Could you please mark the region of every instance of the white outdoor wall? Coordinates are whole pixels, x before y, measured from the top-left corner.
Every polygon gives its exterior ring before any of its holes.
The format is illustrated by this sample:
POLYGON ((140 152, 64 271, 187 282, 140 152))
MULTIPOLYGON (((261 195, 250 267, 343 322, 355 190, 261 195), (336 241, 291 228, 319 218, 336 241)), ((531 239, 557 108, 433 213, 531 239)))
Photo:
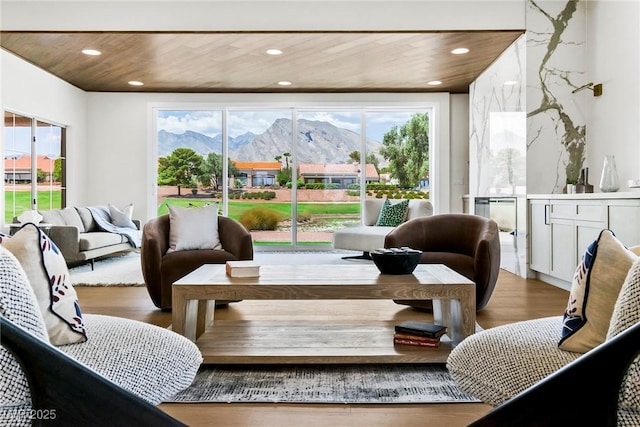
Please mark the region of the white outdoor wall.
POLYGON ((619 191, 629 191, 627 184, 628 179, 640 179, 640 1, 630 1, 592 1, 587 4, 587 66, 588 80, 603 84, 603 95, 595 98, 590 91, 585 91, 586 110, 588 117, 586 162, 590 169, 595 190, 598 191, 598 184, 605 154, 615 155, 621 187, 619 191))
POLYGON ((369 1, 365 0, 349 1, 306 0, 290 1, 60 1, 22 1, 2 0, 1 27, 5 30, 158 30, 164 31, 177 30, 351 30, 454 30, 519 29, 524 28, 524 0, 478 0, 369 1))
MULTIPOLYGON (((2 109, 61 125, 67 127, 67 151, 68 159, 67 166, 69 186, 67 196, 67 201, 70 206, 81 202, 87 189, 84 185, 87 172, 86 165, 86 159, 88 155, 87 146, 86 111, 86 93, 48 73, 24 61, 5 51, 0 49, 2 74, 2 98, 0 98, 2 109)), ((0 183, 2 194, 4 191, 4 182, 0 183)), ((2 204, 5 198, 0 198, 2 204)), ((0 134, 4 137, 4 131, 0 134)), ((0 210, 4 211, 3 205, 0 210)))
MULTIPOLYGON (((305 106, 333 106, 400 105, 410 107, 414 105, 434 105, 436 109, 436 142, 433 154, 435 161, 433 173, 437 175, 436 190, 432 192, 435 208, 441 212, 448 212, 450 208, 450 115, 449 94, 399 94, 387 93, 365 94, 174 94, 120 93, 88 93, 88 149, 91 154, 88 158, 86 182, 91 190, 87 195, 86 204, 93 204, 109 202, 119 205, 134 203, 136 217, 145 220, 156 216, 155 171, 156 165, 152 151, 153 135, 150 114, 153 106, 184 108, 205 108, 215 106, 254 106, 258 105, 305 106)), ((466 117, 463 109, 456 108, 458 117, 466 117)))

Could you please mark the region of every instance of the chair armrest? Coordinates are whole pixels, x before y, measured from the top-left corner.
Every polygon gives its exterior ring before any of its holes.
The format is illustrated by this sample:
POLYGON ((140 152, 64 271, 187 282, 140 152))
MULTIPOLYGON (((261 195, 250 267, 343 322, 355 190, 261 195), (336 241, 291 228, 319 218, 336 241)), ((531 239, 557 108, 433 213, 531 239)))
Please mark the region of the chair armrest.
POLYGON ((61 351, 37 338, 4 317, 0 317, 0 335, 2 344, 18 361, 28 381, 34 413, 33 425, 83 425, 100 426, 129 425, 186 426, 158 408, 79 363, 61 351))
POLYGON ((640 353, 640 323, 637 323, 549 376, 510 399, 470 425, 474 427, 507 426, 593 425, 600 426, 616 426, 619 393, 624 376, 632 362, 640 353))
POLYGON ((249 231, 239 222, 230 217, 222 216, 218 216, 218 231, 221 244, 224 250, 231 253, 239 260, 253 260, 253 248, 252 237, 249 231))
POLYGON ((162 282, 161 265, 163 257, 168 249, 168 223, 169 221, 168 216, 161 216, 148 221, 143 227, 140 251, 141 253, 141 267, 145 283, 148 285, 156 285, 159 289, 162 282))
POLYGON ((53 225, 48 232, 48 235, 55 244, 60 249, 66 261, 73 261, 78 259, 79 249, 79 231, 77 227, 64 225, 53 225))

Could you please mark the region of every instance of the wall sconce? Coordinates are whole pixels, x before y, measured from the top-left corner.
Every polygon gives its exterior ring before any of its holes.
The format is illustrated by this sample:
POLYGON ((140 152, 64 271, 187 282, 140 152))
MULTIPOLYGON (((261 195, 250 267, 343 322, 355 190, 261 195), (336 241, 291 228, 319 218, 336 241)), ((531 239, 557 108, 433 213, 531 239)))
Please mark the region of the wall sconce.
POLYGON ((572 93, 576 93, 581 91, 585 89, 589 89, 593 91, 595 97, 596 96, 601 96, 603 88, 602 89, 602 84, 595 84, 595 86, 593 82, 590 82, 573 90, 572 93))

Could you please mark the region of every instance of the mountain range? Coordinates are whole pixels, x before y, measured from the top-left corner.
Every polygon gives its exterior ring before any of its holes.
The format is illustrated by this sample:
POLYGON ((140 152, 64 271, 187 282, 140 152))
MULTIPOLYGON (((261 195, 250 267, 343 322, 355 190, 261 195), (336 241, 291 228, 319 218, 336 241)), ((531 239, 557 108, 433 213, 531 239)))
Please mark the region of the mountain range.
MULTIPOLYGON (((297 154, 299 163, 345 163, 350 161, 349 154, 354 151, 360 151, 361 140, 360 135, 350 130, 337 127, 328 122, 299 119, 297 123, 297 154)), ((234 137, 228 137, 229 156, 232 160, 241 161, 274 161, 276 156, 280 156, 284 153, 293 151, 291 133, 292 124, 290 119, 281 118, 276 120, 267 130, 260 134, 255 134, 250 132, 234 137)), ((161 129, 158 133, 158 157, 164 157, 169 155, 177 148, 190 148, 204 156, 212 152, 222 154, 222 135, 212 137, 192 131, 187 131, 181 134, 175 134, 161 129)), ((378 153, 383 144, 367 137, 366 144, 367 153, 374 153, 378 158, 381 165, 385 163, 384 159, 378 153)))

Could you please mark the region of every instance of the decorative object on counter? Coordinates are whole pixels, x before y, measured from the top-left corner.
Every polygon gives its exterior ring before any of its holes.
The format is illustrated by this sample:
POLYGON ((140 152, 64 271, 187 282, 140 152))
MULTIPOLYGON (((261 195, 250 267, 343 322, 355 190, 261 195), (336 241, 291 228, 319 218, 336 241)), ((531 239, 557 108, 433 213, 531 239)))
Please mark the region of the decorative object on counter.
POLYGON ((421 258, 422 251, 405 247, 400 248, 380 248, 370 252, 370 255, 376 266, 382 274, 390 274, 394 275, 411 274, 415 269, 421 258))
POLYGON ((580 176, 575 188, 575 193, 593 193, 594 189, 592 185, 588 183, 588 168, 581 168, 580 176))
POLYGON ((632 179, 628 180, 628 187, 631 188, 640 188, 640 179, 632 179))
POLYGON ((614 155, 605 155, 604 162, 599 187, 602 192, 616 192, 620 188, 616 164, 614 155))
POLYGON ((37 224, 43 219, 43 216, 39 214, 37 210, 25 210, 21 215, 17 217, 17 219, 20 223, 21 224, 29 223, 29 222, 37 224))

